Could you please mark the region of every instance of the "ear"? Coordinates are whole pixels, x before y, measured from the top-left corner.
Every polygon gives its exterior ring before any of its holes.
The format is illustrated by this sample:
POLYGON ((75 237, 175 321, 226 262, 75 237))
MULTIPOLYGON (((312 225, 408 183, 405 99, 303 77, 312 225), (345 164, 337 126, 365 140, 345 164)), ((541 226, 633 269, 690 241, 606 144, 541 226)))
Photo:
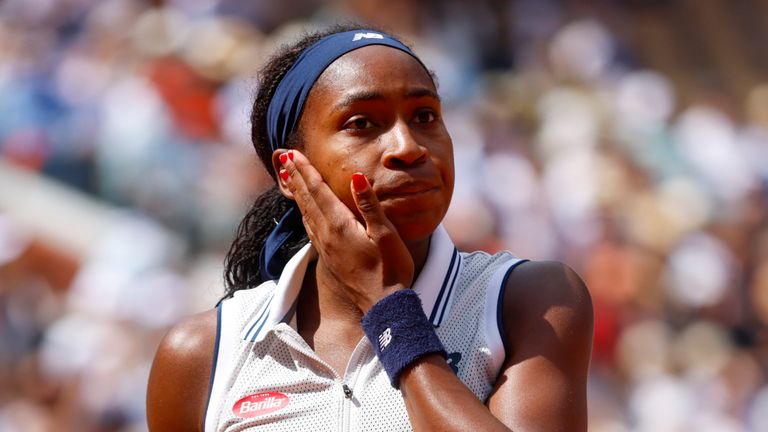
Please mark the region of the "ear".
POLYGON ((294 200, 293 194, 282 179, 279 174, 283 167, 280 161, 280 155, 289 151, 290 149, 281 148, 274 151, 272 155, 272 162, 273 168, 275 173, 277 173, 276 178, 277 184, 280 191, 283 196, 290 200, 294 200))

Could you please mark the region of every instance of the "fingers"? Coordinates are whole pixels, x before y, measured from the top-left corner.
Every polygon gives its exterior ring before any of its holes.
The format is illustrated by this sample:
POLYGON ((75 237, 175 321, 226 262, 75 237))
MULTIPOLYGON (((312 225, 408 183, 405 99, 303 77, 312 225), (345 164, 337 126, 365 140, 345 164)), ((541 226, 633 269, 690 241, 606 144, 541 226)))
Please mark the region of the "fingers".
POLYGON ((397 230, 385 214, 376 195, 366 177, 359 172, 352 175, 351 184, 352 196, 359 211, 363 218, 368 237, 373 240, 382 256, 386 256, 388 264, 384 266, 392 271, 385 274, 384 281, 388 285, 403 287, 410 286, 413 276, 413 261, 397 230))
POLYGON ((302 213, 310 238, 316 237, 312 233, 343 228, 344 221, 354 220, 354 216, 351 212, 336 196, 320 175, 303 154, 295 149, 280 155, 280 162, 285 168, 280 170, 279 174, 281 178, 291 192, 302 213))
POLYGON ((354 215, 334 193, 319 173, 302 153, 295 149, 280 155, 280 162, 285 168, 280 170, 279 175, 291 192, 303 215, 308 232, 312 238, 312 232, 338 234, 356 227, 373 239, 381 239, 396 231, 384 213, 372 188, 366 177, 360 173, 355 173, 352 177, 350 186, 352 198, 363 219, 364 227, 358 223, 354 215))
POLYGON ((281 168, 279 174, 283 189, 289 191, 302 212, 304 225, 310 238, 332 274, 351 288, 354 298, 361 298, 361 311, 370 306, 371 289, 375 298, 382 292, 387 291, 382 287, 409 286, 413 276, 413 261, 397 230, 387 218, 371 185, 363 174, 357 173, 351 179, 350 194, 355 207, 350 203, 346 191, 339 198, 306 157, 298 151, 292 150, 278 155, 281 168), (362 221, 355 215, 359 211, 362 221))
POLYGON ((385 215, 375 194, 364 174, 360 173, 356 173, 352 175, 351 184, 351 189, 353 198, 358 209, 364 220, 368 232, 371 237, 378 237, 377 234, 393 229, 389 220, 385 215))

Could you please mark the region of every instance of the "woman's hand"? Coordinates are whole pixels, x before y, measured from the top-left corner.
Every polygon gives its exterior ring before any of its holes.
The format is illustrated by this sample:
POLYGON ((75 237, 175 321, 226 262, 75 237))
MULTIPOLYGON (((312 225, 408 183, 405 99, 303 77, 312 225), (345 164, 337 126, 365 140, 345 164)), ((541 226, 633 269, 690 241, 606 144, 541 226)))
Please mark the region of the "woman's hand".
POLYGON ((319 253, 323 262, 334 278, 348 289, 351 300, 365 313, 380 299, 398 290, 410 287, 414 273, 414 264, 410 253, 394 226, 385 215, 374 192, 365 176, 359 173, 353 175, 350 182, 351 195, 362 218, 362 223, 356 218, 354 213, 338 198, 303 154, 295 149, 280 155, 280 160, 285 169, 280 171, 280 176, 292 194, 300 209, 308 236, 319 253))

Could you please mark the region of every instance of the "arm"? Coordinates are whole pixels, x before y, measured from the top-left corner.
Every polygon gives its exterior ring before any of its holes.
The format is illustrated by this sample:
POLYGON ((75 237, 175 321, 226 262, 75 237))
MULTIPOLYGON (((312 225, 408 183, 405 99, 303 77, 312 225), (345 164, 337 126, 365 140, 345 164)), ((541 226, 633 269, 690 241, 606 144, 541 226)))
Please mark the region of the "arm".
POLYGON ((504 329, 510 349, 502 373, 488 402, 489 408, 496 416, 513 429, 551 431, 587 431, 587 376, 592 346, 593 324, 592 302, 586 287, 576 273, 565 265, 555 262, 531 262, 520 265, 510 276, 504 301, 504 329))
POLYGON ((574 272, 562 264, 551 262, 530 262, 522 265, 513 271, 507 283, 504 302, 504 330, 510 350, 486 409, 452 372, 441 357, 431 356, 413 365, 401 378, 401 386, 414 430, 504 430, 527 431, 587 431, 586 383, 591 347, 593 321, 591 300, 584 284, 574 272))
POLYGON ((161 342, 155 357, 149 377, 147 397, 147 419, 150 431, 202 431, 209 390, 209 383, 213 359, 217 326, 216 309, 187 318, 170 329, 161 342))

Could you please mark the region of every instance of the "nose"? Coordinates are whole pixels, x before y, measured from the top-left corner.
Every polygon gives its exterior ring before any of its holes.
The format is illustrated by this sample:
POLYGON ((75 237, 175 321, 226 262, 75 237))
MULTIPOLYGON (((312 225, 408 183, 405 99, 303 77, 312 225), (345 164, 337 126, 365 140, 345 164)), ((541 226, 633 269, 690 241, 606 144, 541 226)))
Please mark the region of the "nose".
POLYGON ((405 167, 422 163, 427 160, 427 149, 418 142, 407 122, 401 121, 397 121, 389 131, 381 138, 384 140, 385 150, 383 155, 384 159, 384 165, 392 168, 405 167))

